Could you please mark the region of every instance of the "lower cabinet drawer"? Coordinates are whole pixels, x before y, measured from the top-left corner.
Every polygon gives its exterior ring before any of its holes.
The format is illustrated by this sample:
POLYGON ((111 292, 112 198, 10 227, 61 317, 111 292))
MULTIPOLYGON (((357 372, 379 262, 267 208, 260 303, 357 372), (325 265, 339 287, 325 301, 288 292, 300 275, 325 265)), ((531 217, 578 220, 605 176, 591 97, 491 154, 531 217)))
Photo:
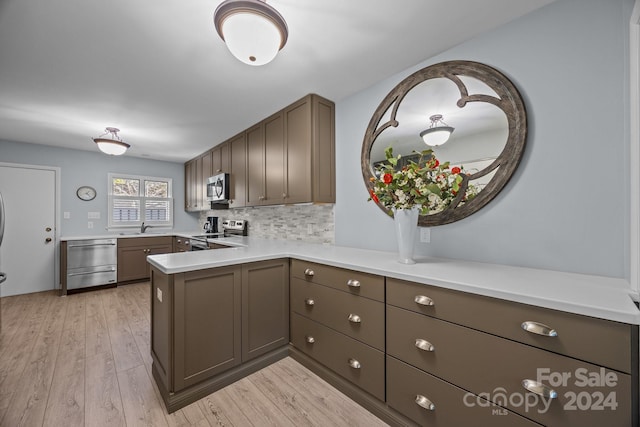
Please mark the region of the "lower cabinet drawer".
POLYGON ((632 424, 631 398, 633 393, 631 376, 623 373, 481 332, 434 318, 391 306, 387 306, 387 353, 414 366, 478 395, 547 426, 565 427, 570 426, 627 426, 632 424), (555 393, 555 398, 543 397, 536 393, 555 393))
POLYGON ((369 346, 295 313, 291 313, 291 341, 294 346, 341 376, 357 385, 383 402, 385 397, 384 368, 384 353, 369 346))
POLYGON ((384 303, 333 289, 325 286, 307 282, 293 277, 291 284, 291 310, 303 315, 311 319, 383 351, 385 340, 384 332, 385 328, 385 307, 384 303))
POLYGON ((387 356, 387 404, 397 411, 421 425, 439 427, 463 426, 468 427, 538 427, 541 425, 501 407, 495 405, 445 381, 417 369, 392 357, 387 356))

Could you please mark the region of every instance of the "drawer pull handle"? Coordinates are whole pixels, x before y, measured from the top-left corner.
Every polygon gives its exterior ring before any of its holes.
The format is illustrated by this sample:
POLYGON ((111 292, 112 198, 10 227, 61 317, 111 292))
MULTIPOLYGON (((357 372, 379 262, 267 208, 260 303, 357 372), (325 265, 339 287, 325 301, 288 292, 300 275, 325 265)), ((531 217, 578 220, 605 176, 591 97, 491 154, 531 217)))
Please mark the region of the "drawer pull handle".
POLYGON ((348 362, 351 368, 356 369, 360 369, 361 367, 361 365, 359 361, 355 359, 349 359, 348 362))
POLYGON ((359 281, 357 280, 349 279, 347 283, 348 286, 354 288, 359 288, 361 285, 359 281))
POLYGON ((420 295, 419 295, 414 298, 414 301, 418 304, 426 306, 432 306, 434 305, 434 301, 430 298, 426 296, 420 295))
POLYGON ((423 339, 416 339, 415 342, 415 347, 416 347, 421 350, 431 352, 435 351, 435 347, 429 342, 423 339))
POLYGON ((543 336, 554 337, 558 336, 557 331, 546 325, 538 322, 532 321, 526 321, 521 324, 522 329, 528 332, 543 336))
POLYGON ((313 299, 309 298, 307 299, 305 299, 305 304, 308 306, 314 306, 315 302, 313 299))
POLYGON ((305 336, 305 339, 307 343, 313 344, 315 341, 314 337, 312 336, 305 336))
POLYGON ((314 276, 314 271, 308 268, 304 271, 305 276, 309 276, 310 277, 314 276))
POLYGON ((526 379, 522 381, 522 386, 527 390, 539 396, 546 398, 553 399, 557 398, 557 392, 551 388, 534 380, 526 379))
POLYGON ((361 317, 355 314, 349 314, 348 319, 350 322, 355 323, 361 323, 361 317))
POLYGON ((420 395, 416 395, 415 402, 418 405, 423 408, 427 410, 433 411, 435 410, 435 406, 429 399, 424 396, 420 395))

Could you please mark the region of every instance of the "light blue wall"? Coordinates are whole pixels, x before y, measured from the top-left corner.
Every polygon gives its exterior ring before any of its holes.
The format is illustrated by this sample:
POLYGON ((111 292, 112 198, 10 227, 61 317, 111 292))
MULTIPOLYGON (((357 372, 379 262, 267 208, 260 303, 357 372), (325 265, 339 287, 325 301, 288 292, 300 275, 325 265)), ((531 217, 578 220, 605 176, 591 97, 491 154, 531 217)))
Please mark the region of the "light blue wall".
POLYGON ((109 172, 138 175, 172 178, 175 217, 174 230, 195 230, 198 226, 198 214, 189 214, 184 211, 184 164, 127 157, 114 157, 87 151, 50 147, 42 145, 0 141, 0 162, 60 167, 61 171, 61 191, 60 200, 61 206, 60 219, 63 211, 70 212, 71 219, 61 219, 61 236, 72 236, 105 234, 107 223, 107 177, 109 172), (77 188, 82 185, 89 185, 97 190, 98 196, 93 201, 85 202, 78 199, 75 193, 77 188), (87 219, 88 212, 100 212, 101 219, 87 219), (93 229, 87 229, 88 220, 95 224, 93 229))
POLYGON ((447 60, 470 60, 486 63, 507 75, 521 91, 528 111, 529 135, 524 157, 515 175, 497 198, 475 215, 455 223, 431 228, 431 244, 417 244, 417 252, 434 256, 626 278, 629 274, 629 219, 628 30, 633 0, 560 0, 548 6, 434 57, 337 103, 336 133, 337 165, 336 244, 384 250, 395 250, 395 235, 392 221, 372 203, 367 203, 367 193, 360 170, 360 150, 368 121, 384 96, 406 76, 423 67, 447 60))

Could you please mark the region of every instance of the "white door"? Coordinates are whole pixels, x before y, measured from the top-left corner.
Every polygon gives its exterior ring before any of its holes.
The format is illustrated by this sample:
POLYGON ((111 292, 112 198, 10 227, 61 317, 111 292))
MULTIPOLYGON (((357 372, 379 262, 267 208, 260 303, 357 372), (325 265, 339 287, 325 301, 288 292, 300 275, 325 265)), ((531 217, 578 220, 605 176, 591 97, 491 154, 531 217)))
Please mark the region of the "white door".
POLYGON ((25 167, 0 165, 0 191, 4 199, 6 220, 4 237, 0 251, 1 270, 7 273, 7 279, 1 289, 1 297, 56 289, 55 266, 55 230, 56 170, 40 169, 33 167, 25 167))

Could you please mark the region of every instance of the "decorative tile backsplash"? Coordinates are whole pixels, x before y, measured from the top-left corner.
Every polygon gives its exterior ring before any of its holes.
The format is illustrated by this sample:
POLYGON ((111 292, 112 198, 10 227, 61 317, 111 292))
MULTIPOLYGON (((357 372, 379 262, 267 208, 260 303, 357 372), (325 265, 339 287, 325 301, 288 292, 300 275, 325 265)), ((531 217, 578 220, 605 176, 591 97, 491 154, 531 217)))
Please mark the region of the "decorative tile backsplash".
POLYGON ((242 219, 248 221, 248 236, 285 240, 301 240, 318 243, 334 243, 334 204, 300 204, 298 205, 291 205, 239 208, 224 210, 211 210, 202 212, 200 216, 200 226, 204 224, 207 216, 217 216, 219 220, 219 230, 221 230, 221 224, 224 219, 242 219))

